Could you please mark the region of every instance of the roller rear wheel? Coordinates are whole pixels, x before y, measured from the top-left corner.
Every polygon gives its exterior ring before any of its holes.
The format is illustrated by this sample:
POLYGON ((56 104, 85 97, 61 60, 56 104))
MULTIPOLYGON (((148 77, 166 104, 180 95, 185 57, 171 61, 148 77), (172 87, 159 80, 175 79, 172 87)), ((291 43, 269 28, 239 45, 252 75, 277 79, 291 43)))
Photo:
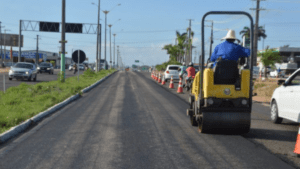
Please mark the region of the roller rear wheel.
POLYGON ((210 132, 217 133, 222 133, 239 134, 248 133, 250 129, 251 115, 250 113, 227 112, 202 112, 198 117, 198 129, 200 133, 206 133, 210 132))

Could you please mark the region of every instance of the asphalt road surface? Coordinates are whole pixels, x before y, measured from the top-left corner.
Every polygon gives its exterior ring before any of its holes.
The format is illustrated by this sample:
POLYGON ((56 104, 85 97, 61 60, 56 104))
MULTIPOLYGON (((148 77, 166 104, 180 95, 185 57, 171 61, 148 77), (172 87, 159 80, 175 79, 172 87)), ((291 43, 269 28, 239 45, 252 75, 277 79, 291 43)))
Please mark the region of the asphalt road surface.
MULTIPOLYGON (((37 79, 34 83, 33 79, 32 81, 23 80, 19 80, 13 79, 10 81, 8 78, 8 73, 0 73, 0 90, 2 91, 4 90, 3 86, 3 75, 5 75, 5 89, 6 91, 9 87, 16 86, 17 86, 22 83, 32 84, 33 85, 41 82, 45 82, 50 81, 57 80, 57 74, 59 73, 60 69, 54 69, 54 73, 53 75, 48 73, 44 73, 40 74, 40 73, 37 75, 37 79)), ((74 74, 74 71, 70 71, 66 69, 66 73, 65 76, 66 78, 74 76, 77 76, 78 73, 74 74)), ((80 71, 79 74, 82 74, 83 72, 84 71, 80 71)))
POLYGON ((118 72, 109 78, 103 83, 79 99, 59 111, 20 136, 12 140, 0 148, 0 169, 27 168, 41 168, 45 169, 52 168, 79 168, 103 168, 107 169, 114 168, 185 168, 189 169, 196 168, 282 168, 287 169, 292 167, 281 159, 242 136, 234 135, 200 134, 196 127, 192 127, 186 114, 187 103, 167 90, 157 85, 154 81, 144 74, 136 72, 118 72))

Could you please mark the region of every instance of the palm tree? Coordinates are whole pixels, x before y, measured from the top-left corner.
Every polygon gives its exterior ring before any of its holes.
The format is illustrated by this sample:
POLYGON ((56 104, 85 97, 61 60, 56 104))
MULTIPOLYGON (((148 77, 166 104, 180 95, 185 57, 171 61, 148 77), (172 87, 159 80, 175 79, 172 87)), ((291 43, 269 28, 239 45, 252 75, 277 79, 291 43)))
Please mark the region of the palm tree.
POLYGON ((177 45, 167 44, 169 45, 166 45, 161 49, 166 50, 167 50, 167 54, 171 55, 170 56, 169 59, 172 60, 176 60, 177 56, 178 56, 179 50, 177 45))
MULTIPOLYGON (((265 39, 267 36, 265 33, 265 29, 262 28, 264 27, 258 27, 258 40, 261 40, 261 37, 265 39)), ((244 27, 244 28, 241 32, 240 30, 240 34, 242 34, 242 36, 246 36, 244 37, 249 38, 250 36, 250 28, 248 27, 244 27)))
POLYGON ((187 37, 187 33, 182 33, 181 35, 179 31, 176 31, 177 40, 178 42, 177 47, 178 45, 179 54, 177 60, 177 61, 181 62, 183 58, 184 50, 185 46, 186 48, 187 37))

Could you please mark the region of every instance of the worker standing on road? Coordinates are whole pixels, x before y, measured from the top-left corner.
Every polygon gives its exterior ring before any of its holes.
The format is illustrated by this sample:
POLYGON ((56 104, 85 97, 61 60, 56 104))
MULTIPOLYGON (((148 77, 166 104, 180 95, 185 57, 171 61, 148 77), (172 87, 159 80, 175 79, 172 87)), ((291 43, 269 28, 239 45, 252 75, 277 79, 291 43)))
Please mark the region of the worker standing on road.
POLYGON ((74 74, 76 74, 77 70, 78 72, 77 65, 75 63, 73 67, 74 71, 74 74))
POLYGON ((248 57, 250 54, 250 49, 245 48, 233 42, 236 40, 238 40, 235 35, 235 31, 233 30, 229 30, 226 36, 227 37, 222 38, 222 40, 225 39, 226 41, 216 46, 213 53, 212 52, 211 61, 214 62, 214 67, 216 63, 221 56, 221 59, 228 60, 233 60, 238 61, 239 58, 244 57, 248 57))

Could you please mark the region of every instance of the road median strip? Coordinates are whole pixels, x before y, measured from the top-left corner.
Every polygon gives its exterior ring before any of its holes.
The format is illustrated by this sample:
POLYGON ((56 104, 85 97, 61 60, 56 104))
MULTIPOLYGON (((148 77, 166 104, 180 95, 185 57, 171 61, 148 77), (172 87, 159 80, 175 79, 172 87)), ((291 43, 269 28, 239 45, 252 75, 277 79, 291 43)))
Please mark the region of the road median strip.
MULTIPOLYGON (((4 112, 0 110, 0 129, 2 129, 0 136, 0 144, 5 142, 16 136, 27 129, 31 126, 37 123, 46 117, 52 114, 63 107, 67 105, 73 101, 79 98, 81 94, 89 91, 101 83, 105 80, 117 71, 111 70, 106 70, 106 71, 98 72, 100 73, 93 76, 89 76, 89 72, 80 76, 80 79, 89 78, 95 78, 95 76, 102 79, 95 82, 91 82, 91 80, 86 80, 90 83, 84 85, 80 84, 80 87, 76 86, 78 90, 67 90, 68 94, 65 94, 66 98, 60 101, 51 96, 49 93, 44 93, 44 97, 47 96, 51 99, 59 102, 51 105, 45 105, 50 108, 44 108, 42 112, 36 113, 30 112, 27 108, 31 108, 28 106, 23 109, 27 114, 24 113, 26 115, 30 114, 33 117, 20 121, 22 122, 16 123, 19 118, 13 119, 10 121, 5 119, 5 116, 9 115, 9 112, 4 112), (13 122, 17 124, 13 126, 5 126, 8 125, 12 125, 13 122), (83 90, 81 86, 85 87, 83 90)), ((6 107, 5 102, 3 101, 5 94, 1 92, 1 101, 0 107, 6 107)), ((42 88, 37 84, 32 87, 28 86, 27 90, 32 91, 35 87, 42 91, 42 88)), ((24 118, 23 112, 17 112, 15 116, 20 118, 24 118)), ((66 82, 71 80, 71 82, 78 77, 71 77, 66 79, 66 82)), ((46 82, 44 85, 45 88, 45 84, 49 84, 48 88, 52 86, 54 82, 46 82)), ((12 87, 11 91, 12 90, 19 91, 17 87, 12 87)), ((57 91, 55 91, 50 93, 53 95, 57 94, 57 91)), ((43 93, 40 97, 43 98, 43 93)), ((10 107, 11 110, 15 107, 10 107)), ((3 111, 8 110, 6 109, 2 109, 3 111)), ((62 91, 64 89, 58 88, 62 91)), ((27 92, 21 90, 20 92, 27 92)), ((47 102, 48 100, 44 101, 47 102)), ((21 88, 22 89, 22 85, 21 88)))

